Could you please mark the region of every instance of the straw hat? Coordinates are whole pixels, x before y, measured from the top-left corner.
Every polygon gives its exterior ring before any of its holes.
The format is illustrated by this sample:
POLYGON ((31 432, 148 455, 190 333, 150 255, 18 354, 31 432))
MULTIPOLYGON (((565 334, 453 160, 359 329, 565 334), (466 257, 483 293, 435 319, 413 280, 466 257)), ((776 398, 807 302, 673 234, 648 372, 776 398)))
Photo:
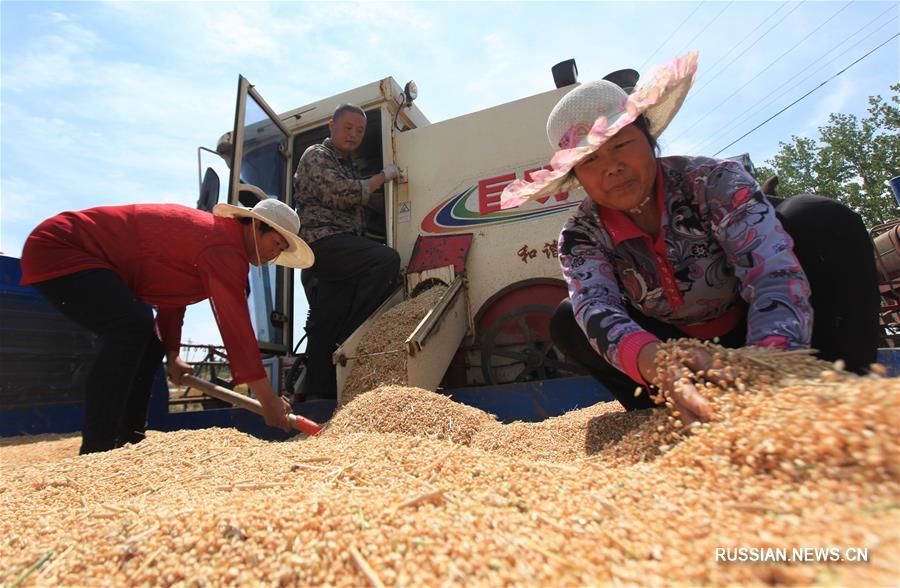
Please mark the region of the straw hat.
POLYGON ((528 200, 549 196, 579 186, 577 179, 570 171, 578 164, 624 127, 632 123, 642 114, 647 119, 650 134, 657 138, 666 128, 680 108, 693 82, 697 67, 697 52, 691 52, 656 69, 649 77, 649 81, 640 83, 630 95, 616 84, 606 79, 587 83, 572 90, 559 101, 548 118, 547 133, 551 144, 557 150, 551 161, 552 170, 539 170, 531 174, 532 181, 516 180, 505 188, 501 196, 501 208, 513 208, 528 200))
MULTIPOLYGON (((265 223, 278 232, 288 243, 288 248, 272 261, 276 264, 293 268, 306 268, 312 266, 314 262, 314 254, 305 241, 299 237, 300 221, 296 212, 286 204, 274 198, 269 198, 260 190, 264 197, 251 209, 222 203, 214 206, 213 211, 214 215, 227 218, 237 218, 244 217, 256 219, 265 223)), ((242 184, 241 190, 246 189, 242 184)))

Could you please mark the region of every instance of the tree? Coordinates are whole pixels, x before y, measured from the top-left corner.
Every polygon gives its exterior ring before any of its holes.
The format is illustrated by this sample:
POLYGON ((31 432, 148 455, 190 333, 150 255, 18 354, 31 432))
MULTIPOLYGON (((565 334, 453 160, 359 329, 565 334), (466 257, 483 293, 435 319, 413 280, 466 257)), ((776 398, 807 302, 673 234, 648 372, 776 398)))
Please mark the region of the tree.
POLYGON ((819 128, 820 138, 814 139, 792 136, 789 143, 779 142, 780 151, 763 166, 757 167, 757 178, 761 183, 771 175, 778 175, 778 195, 782 197, 809 192, 836 199, 859 213, 869 227, 884 223, 890 219, 900 217, 900 211, 886 182, 900 173, 900 83, 890 87, 894 94, 887 102, 880 96, 869 96, 868 115, 860 120, 854 115, 832 113, 825 125, 819 128))

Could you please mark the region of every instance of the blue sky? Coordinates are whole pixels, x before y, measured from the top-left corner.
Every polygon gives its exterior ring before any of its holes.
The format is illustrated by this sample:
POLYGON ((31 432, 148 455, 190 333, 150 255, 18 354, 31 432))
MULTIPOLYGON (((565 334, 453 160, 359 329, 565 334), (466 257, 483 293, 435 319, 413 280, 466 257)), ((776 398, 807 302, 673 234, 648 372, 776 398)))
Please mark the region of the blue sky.
MULTIPOLYGON (((133 202, 171 202, 194 206, 197 198, 196 146, 211 146, 232 124, 237 74, 248 77, 275 110, 281 112, 389 76, 401 83, 413 78, 419 87, 418 105, 433 123, 553 88, 551 65, 575 57, 582 82, 624 67, 646 70, 692 48, 700 52, 700 70, 690 98, 660 141, 664 154, 685 153, 710 155, 898 33, 898 2, 624 2, 308 3, 0 2, 0 251, 17 257, 31 228, 59 211, 133 202)), ((791 135, 814 136, 831 111, 865 115, 868 95, 889 95, 889 86, 900 79, 900 42, 893 40, 721 155, 749 152, 756 163, 765 163, 791 135)), ((189 308, 184 336, 199 342, 219 342, 207 303, 189 308)))

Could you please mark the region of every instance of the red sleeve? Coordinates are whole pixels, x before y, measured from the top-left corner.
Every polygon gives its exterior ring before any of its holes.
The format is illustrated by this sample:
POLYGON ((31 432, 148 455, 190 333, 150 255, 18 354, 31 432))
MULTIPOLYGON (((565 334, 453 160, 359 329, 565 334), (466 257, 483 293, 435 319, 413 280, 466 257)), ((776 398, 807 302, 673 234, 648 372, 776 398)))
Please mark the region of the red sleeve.
POLYGON ((166 308, 158 309, 156 319, 157 329, 161 340, 167 353, 171 351, 180 351, 180 343, 185 307, 179 307, 177 308, 166 308))
POLYGON ((619 352, 619 356, 622 366, 622 371, 637 383, 649 385, 640 372, 638 359, 643 347, 650 343, 660 341, 657 337, 651 333, 646 331, 636 331, 627 335, 621 340, 619 352))
POLYGON ((246 295, 248 264, 245 258, 229 247, 217 247, 206 250, 198 260, 198 265, 226 350, 232 374, 232 384, 238 384, 260 379, 266 377, 261 358, 255 333, 252 327, 246 295))

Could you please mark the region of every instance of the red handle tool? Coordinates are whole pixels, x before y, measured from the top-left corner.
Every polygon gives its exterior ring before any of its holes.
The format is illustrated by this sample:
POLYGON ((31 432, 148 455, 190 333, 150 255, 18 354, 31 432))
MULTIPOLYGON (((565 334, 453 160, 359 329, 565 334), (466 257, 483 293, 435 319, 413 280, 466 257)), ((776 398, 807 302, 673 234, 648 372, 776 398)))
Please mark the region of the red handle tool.
MULTIPOLYGON (((231 404, 251 411, 260 415, 265 415, 262 406, 258 401, 191 375, 182 376, 182 382, 200 390, 208 395, 231 404)), ((323 427, 313 421, 299 415, 289 414, 287 416, 293 428, 309 435, 317 435, 323 427)))

